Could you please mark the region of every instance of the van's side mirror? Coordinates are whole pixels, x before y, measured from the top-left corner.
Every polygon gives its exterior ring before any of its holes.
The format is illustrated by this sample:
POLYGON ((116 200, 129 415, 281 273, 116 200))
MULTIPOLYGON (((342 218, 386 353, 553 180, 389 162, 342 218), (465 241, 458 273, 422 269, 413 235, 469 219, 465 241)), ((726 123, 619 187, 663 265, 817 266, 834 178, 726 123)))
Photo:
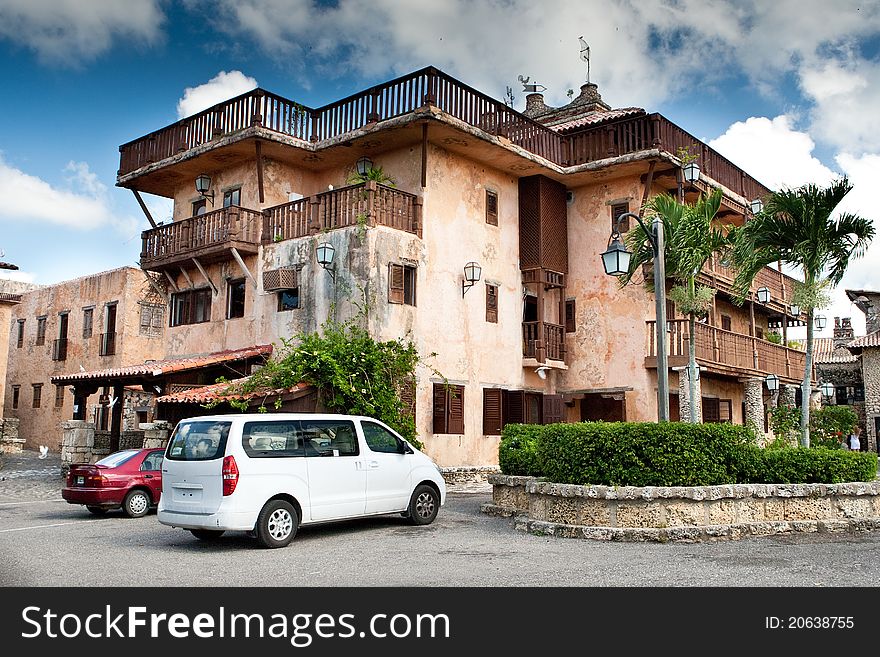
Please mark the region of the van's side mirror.
POLYGON ((399 445, 399 453, 404 454, 413 454, 414 452, 408 443, 401 441, 399 445))

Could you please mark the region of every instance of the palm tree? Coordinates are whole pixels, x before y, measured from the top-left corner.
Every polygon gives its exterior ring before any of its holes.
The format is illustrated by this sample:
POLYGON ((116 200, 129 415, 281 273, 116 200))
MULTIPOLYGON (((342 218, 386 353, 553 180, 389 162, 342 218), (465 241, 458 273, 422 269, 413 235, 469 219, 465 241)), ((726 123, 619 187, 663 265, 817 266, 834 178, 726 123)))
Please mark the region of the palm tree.
POLYGON ((738 271, 734 285, 740 298, 745 298, 755 276, 763 267, 775 262, 785 263, 802 271, 804 277, 800 306, 807 309, 807 331, 806 360, 801 389, 802 406, 800 424, 802 446, 809 447, 809 410, 810 384, 813 361, 813 311, 822 305, 819 301, 822 287, 839 285, 851 258, 862 256, 875 233, 871 221, 850 213, 844 213, 832 220, 831 215, 852 187, 844 176, 823 188, 813 183, 794 189, 786 189, 773 193, 766 201, 763 211, 739 229, 733 254, 734 264, 738 271))
MULTIPOLYGON (((696 284, 699 273, 712 255, 727 248, 730 242, 726 227, 719 225, 715 218, 721 204, 722 192, 719 188, 707 196, 702 195, 694 204, 682 203, 666 193, 652 197, 645 207, 649 217, 658 217, 663 223, 666 241, 665 260, 667 275, 677 281, 669 295, 681 312, 689 317, 689 347, 688 362, 690 423, 697 423, 695 325, 697 317, 705 315, 711 307, 715 292, 710 288, 696 284)), ((637 270, 653 259, 653 251, 649 238, 640 224, 628 234, 627 243, 633 253, 629 270, 621 279, 621 285, 628 284, 637 270)), ((657 326, 657 340, 664 339, 663 327, 657 326)))

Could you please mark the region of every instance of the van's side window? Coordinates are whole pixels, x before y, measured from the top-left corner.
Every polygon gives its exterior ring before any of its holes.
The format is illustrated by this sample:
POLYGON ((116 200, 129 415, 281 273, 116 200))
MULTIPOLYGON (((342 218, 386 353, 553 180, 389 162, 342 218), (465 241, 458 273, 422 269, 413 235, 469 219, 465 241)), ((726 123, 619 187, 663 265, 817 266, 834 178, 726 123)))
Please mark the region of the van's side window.
POLYGON ((339 420, 302 420, 299 424, 306 456, 355 456, 359 454, 358 444, 353 423, 349 421, 339 420))
POLYGON ((302 457, 305 453, 302 434, 299 428, 300 421, 279 421, 271 422, 265 421, 263 422, 245 422, 242 433, 242 442, 245 452, 252 458, 302 457))
POLYGON ((370 449, 375 452, 392 453, 400 453, 400 444, 397 438, 384 428, 379 425, 369 422, 363 421, 362 427, 367 444, 370 449))

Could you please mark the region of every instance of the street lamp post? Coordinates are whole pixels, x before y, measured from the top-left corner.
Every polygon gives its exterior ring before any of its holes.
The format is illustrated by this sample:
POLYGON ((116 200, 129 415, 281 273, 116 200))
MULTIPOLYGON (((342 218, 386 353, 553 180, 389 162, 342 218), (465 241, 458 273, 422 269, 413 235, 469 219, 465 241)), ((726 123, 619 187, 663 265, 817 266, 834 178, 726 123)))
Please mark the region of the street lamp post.
POLYGON ((648 229, 639 215, 627 211, 618 217, 606 251, 601 255, 606 274, 614 276, 620 276, 628 272, 631 255, 626 249, 620 238, 620 222, 626 218, 632 217, 639 223, 651 244, 654 258, 654 275, 656 326, 657 367, 658 377, 658 421, 665 422, 669 420, 668 369, 666 334, 665 253, 664 234, 662 219, 655 215, 652 231, 648 229))

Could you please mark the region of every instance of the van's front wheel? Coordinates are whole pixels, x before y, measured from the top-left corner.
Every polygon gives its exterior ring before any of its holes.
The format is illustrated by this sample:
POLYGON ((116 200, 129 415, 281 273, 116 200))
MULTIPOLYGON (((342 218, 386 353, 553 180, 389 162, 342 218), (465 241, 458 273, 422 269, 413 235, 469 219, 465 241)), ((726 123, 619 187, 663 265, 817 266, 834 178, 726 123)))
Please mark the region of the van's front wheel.
POLYGON ((436 490, 430 486, 423 484, 414 489, 408 510, 408 519, 411 524, 418 525, 426 525, 432 523, 438 514, 440 503, 440 497, 436 490))
POLYGON ((261 546, 268 548, 277 548, 284 547, 290 543, 296 534, 299 522, 298 514, 291 504, 283 500, 272 500, 263 507, 258 517, 255 529, 257 539, 261 546))

